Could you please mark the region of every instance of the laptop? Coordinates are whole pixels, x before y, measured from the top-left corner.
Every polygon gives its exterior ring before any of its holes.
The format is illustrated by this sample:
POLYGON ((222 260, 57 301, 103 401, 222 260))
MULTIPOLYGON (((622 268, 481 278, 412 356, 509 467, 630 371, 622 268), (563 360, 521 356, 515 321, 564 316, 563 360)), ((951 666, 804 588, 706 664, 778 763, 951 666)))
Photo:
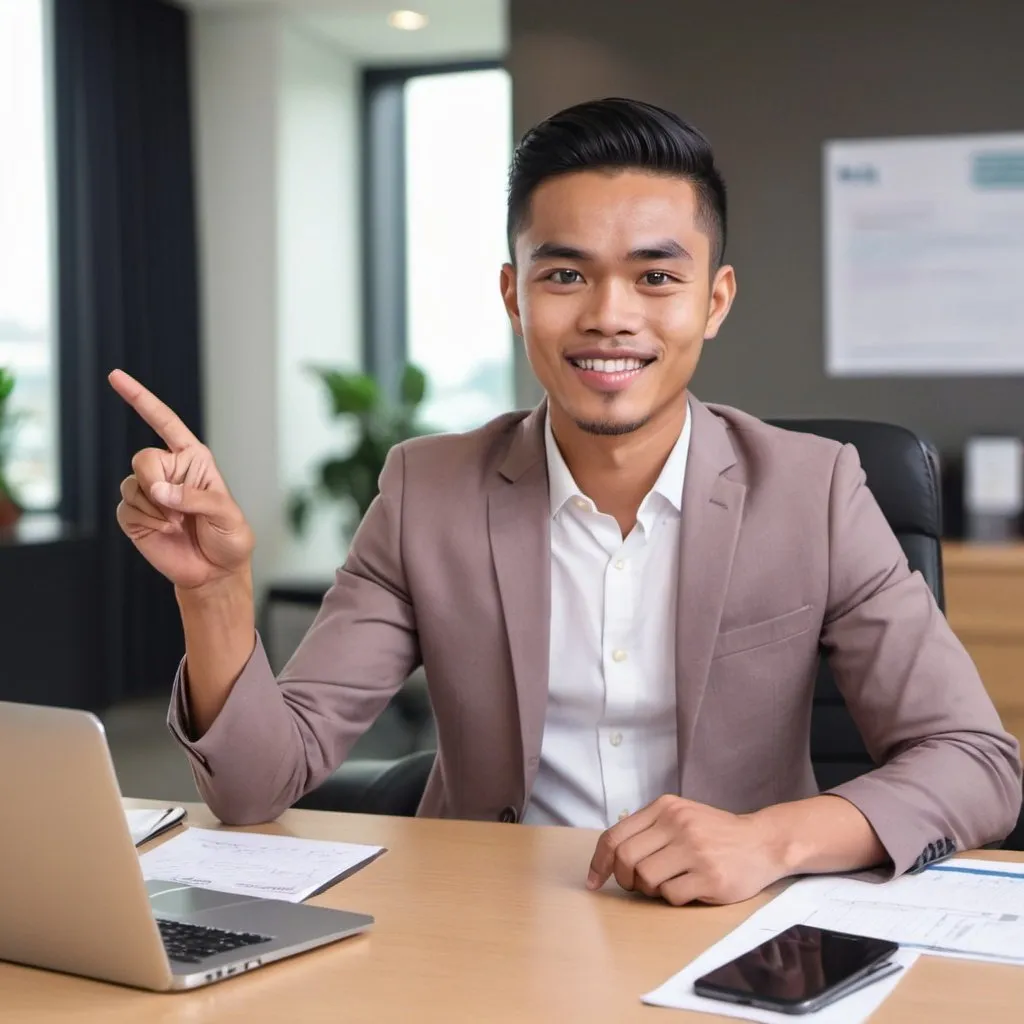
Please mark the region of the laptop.
POLYGON ((0 959, 154 991, 186 990, 218 982, 276 961, 363 932, 375 922, 369 915, 145 880, 122 806, 118 784, 101 722, 88 712, 0 701, 0 959))

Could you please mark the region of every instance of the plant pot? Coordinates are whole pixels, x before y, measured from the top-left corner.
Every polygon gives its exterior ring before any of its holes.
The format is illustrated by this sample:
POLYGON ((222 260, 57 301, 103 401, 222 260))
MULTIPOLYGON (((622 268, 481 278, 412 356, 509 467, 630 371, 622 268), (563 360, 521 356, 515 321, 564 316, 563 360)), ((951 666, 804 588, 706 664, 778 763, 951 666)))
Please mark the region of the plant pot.
POLYGON ((0 492, 0 534, 13 532, 14 528, 20 519, 22 514, 22 510, 18 504, 6 494, 0 492))

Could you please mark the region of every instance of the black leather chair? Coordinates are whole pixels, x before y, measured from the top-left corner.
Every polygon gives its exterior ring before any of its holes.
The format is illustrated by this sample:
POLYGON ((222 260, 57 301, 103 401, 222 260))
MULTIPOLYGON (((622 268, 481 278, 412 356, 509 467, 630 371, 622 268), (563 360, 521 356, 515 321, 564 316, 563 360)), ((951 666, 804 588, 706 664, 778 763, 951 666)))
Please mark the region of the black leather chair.
POLYGON ((338 769, 323 783, 300 799, 294 806, 305 809, 405 816, 414 817, 436 755, 434 750, 420 750, 394 760, 349 760, 338 769))
MULTIPOLYGON (((906 428, 877 422, 834 419, 782 419, 770 421, 781 428, 823 436, 857 448, 869 488, 898 539, 913 570, 919 570, 932 591, 941 610, 945 611, 941 546, 942 522, 939 460, 934 449, 906 428)), ((433 751, 421 751, 391 762, 351 762, 343 766, 317 790, 303 798, 296 806, 370 813, 414 814, 433 762, 433 751)), ((821 658, 812 713, 811 759, 820 789, 827 789, 867 771, 874 766, 832 677, 826 658, 821 658)), ((1024 848, 1024 816, 1005 846, 1014 849, 1024 848)))

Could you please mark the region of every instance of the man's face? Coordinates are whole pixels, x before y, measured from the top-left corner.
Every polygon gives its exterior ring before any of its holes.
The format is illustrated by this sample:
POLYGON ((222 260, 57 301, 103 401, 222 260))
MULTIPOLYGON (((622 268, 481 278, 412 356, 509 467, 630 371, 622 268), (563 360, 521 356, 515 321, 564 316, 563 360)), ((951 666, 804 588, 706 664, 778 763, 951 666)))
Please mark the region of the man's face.
POLYGON ((553 418, 596 434, 623 434, 680 408, 706 338, 714 337, 730 306, 735 289, 733 270, 724 266, 711 275, 709 237, 698 225, 694 187, 685 180, 632 171, 614 172, 585 171, 552 178, 532 194, 528 219, 515 242, 516 268, 506 264, 502 272, 503 297, 515 332, 522 336, 532 369, 548 395, 553 418))

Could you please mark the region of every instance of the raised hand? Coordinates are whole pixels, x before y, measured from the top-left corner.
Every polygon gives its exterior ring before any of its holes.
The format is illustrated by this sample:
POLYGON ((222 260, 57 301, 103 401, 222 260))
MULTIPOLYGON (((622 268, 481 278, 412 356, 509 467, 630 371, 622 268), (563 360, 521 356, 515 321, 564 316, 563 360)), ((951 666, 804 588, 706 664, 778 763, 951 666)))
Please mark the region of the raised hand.
POLYGON ((235 574, 247 573, 254 544, 252 531, 217 469, 212 455, 169 407, 129 375, 117 369, 108 376, 113 388, 163 440, 167 448, 145 448, 132 457, 132 473, 123 480, 117 514, 119 525, 150 564, 180 589, 194 590, 235 574))

